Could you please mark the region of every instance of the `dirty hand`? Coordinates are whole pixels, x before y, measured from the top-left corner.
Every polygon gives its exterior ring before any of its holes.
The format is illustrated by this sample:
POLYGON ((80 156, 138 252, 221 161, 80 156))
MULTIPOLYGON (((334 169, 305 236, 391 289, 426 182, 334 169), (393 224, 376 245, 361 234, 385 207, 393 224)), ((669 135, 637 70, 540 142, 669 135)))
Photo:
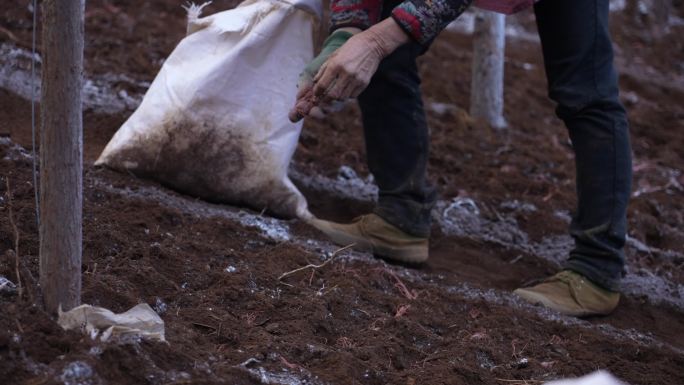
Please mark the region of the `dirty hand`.
POLYGON ((309 114, 310 110, 314 107, 313 100, 313 80, 322 66, 334 52, 338 49, 353 36, 353 34, 360 30, 354 29, 342 29, 334 32, 328 37, 324 43, 320 54, 310 62, 299 76, 298 87, 297 100, 295 105, 289 114, 289 119, 293 122, 299 121, 305 116, 309 114))
POLYGON ((335 100, 343 100, 356 97, 366 88, 377 69, 381 61, 398 47, 408 41, 409 37, 391 17, 367 30, 353 36, 339 50, 335 51, 323 65, 314 79, 313 96, 314 94, 313 105, 326 104, 335 100))
MULTIPOLYGON (((409 37, 392 18, 388 18, 363 32, 356 33, 352 36, 347 35, 344 43, 335 48, 320 67, 316 68, 316 74, 313 79, 312 84, 304 82, 300 86, 295 107, 290 112, 290 120, 295 122, 311 114, 312 110, 323 109, 336 100, 342 100, 356 97, 365 89, 376 70, 381 60, 401 45, 409 41, 409 37)), ((337 30, 331 37, 338 33, 337 30)))

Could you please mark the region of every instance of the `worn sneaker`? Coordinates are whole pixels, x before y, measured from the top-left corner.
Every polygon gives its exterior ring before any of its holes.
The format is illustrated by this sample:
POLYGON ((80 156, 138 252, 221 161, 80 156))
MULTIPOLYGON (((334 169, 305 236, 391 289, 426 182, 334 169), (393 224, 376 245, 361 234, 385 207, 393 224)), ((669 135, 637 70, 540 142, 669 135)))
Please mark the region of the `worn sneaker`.
POLYGON ((606 315, 610 313, 616 308, 620 297, 619 293, 606 290, 596 285, 581 275, 573 271, 565 270, 547 279, 534 287, 516 289, 514 293, 531 303, 540 304, 566 315, 580 317, 594 315, 606 315))
POLYGON ((375 255, 392 260, 407 263, 422 263, 428 259, 428 239, 410 235, 397 228, 375 214, 367 214, 357 218, 349 224, 343 224, 317 219, 309 221, 313 226, 325 234, 335 243, 342 246, 354 244, 354 249, 373 252, 375 255))

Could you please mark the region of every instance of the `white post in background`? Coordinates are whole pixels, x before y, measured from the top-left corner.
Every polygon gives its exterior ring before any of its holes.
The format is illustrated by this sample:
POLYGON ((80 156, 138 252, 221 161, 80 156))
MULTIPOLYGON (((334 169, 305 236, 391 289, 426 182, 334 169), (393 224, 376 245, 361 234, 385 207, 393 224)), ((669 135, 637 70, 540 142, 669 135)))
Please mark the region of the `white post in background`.
POLYGON ((496 128, 500 129, 505 128, 507 124, 503 116, 504 99, 503 97, 504 77, 505 24, 505 15, 478 9, 476 12, 474 30, 474 50, 472 68, 470 116, 483 119, 496 128))

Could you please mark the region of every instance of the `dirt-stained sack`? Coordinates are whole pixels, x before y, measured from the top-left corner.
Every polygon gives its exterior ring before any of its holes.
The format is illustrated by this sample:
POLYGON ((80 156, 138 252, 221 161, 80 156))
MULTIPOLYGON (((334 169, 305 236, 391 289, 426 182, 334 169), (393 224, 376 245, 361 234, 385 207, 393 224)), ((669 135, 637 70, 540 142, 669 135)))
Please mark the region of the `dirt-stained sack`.
POLYGON ((258 210, 266 210, 278 216, 310 218, 306 200, 286 175, 302 126, 289 121, 288 112, 295 101, 298 74, 313 57, 313 32, 322 12, 320 0, 247 0, 234 9, 199 18, 202 5, 188 7, 188 34, 178 45, 164 63, 138 108, 111 139, 96 163, 151 178, 180 191, 206 200, 246 205, 258 210))

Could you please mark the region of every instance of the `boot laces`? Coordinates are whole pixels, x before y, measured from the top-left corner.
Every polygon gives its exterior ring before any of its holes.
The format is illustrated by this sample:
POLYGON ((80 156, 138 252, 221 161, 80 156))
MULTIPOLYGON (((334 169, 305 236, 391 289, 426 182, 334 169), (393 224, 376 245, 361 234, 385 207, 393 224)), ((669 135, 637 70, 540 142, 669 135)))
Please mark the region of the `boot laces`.
POLYGON ((551 282, 557 281, 562 282, 568 285, 570 293, 574 301, 581 304, 577 296, 577 292, 581 289, 584 284, 584 278, 575 273, 568 271, 563 271, 550 278, 548 281, 551 282))

